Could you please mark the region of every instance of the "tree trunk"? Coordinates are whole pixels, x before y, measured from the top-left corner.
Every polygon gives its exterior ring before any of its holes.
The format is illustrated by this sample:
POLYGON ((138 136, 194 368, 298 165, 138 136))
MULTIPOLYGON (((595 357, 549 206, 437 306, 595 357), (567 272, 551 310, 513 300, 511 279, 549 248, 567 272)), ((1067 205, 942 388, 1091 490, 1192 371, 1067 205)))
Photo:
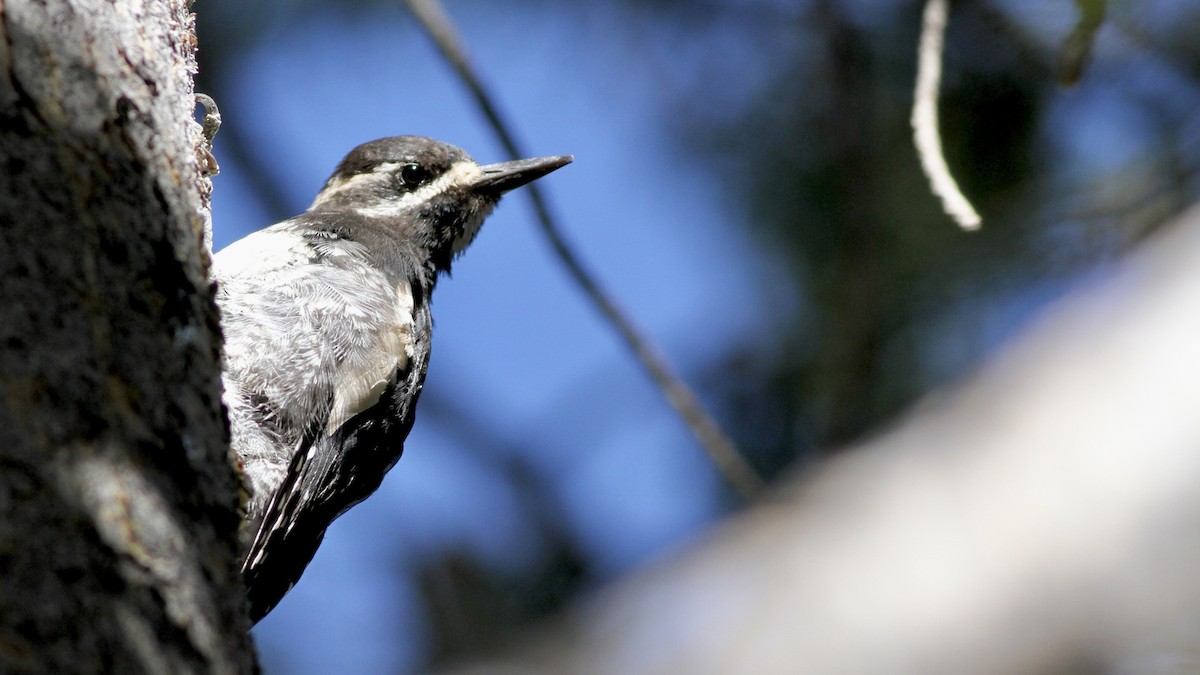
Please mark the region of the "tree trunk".
POLYGON ((219 337, 203 242, 208 207, 200 129, 193 119, 194 32, 184 0, 50 0, 41 3, 0 0, 0 603, 0 672, 240 673, 256 669, 236 561, 237 479, 228 461, 227 433, 220 404, 219 337))

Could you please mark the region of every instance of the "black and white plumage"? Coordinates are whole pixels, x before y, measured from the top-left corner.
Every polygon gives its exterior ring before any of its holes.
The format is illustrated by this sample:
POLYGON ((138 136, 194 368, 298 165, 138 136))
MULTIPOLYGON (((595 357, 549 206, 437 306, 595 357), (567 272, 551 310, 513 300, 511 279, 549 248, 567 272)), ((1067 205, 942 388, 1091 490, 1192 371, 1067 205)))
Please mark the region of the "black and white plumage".
POLYGON ((333 519, 371 494, 400 455, 412 425, 429 358, 431 330, 430 297, 437 278, 468 245, 503 193, 570 163, 571 157, 548 157, 481 166, 456 147, 421 137, 385 138, 359 146, 345 157, 306 212, 248 236, 214 255, 213 271, 225 338, 224 401, 229 413, 233 448, 241 462, 249 497, 243 527, 246 551, 243 567, 254 622, 269 612, 301 576, 333 519))

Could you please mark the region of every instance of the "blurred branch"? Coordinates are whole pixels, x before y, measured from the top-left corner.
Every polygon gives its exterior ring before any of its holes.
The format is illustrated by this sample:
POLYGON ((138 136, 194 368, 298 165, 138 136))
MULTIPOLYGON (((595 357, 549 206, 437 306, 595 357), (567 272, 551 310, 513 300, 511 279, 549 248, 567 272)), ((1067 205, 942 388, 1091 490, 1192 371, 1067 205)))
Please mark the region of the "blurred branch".
MULTIPOLYGON (((531 197, 540 227, 572 278, 617 331, 707 452, 710 458, 731 486, 747 501, 755 500, 763 493, 764 483, 732 441, 706 412, 695 393, 675 373, 658 351, 599 285, 564 239, 536 184, 530 184, 524 190, 531 197)), ((524 157, 510 130, 470 63, 454 25, 437 0, 405 0, 406 4, 429 34, 441 52, 468 88, 507 152, 514 159, 524 157)))
POLYGON ((1062 85, 1073 85, 1078 81, 1091 58, 1097 33, 1102 26, 1107 12, 1107 0, 1075 0, 1080 12, 1079 19, 1072 31, 1064 41, 1059 54, 1058 79, 1062 85))
POLYGON ((932 190, 942 200, 944 212, 955 220, 962 229, 975 230, 981 225, 981 218, 959 188, 949 169, 944 156, 938 125, 937 104, 941 79, 944 36, 947 20, 948 0, 927 0, 924 13, 918 53, 918 68, 911 121, 914 131, 914 143, 932 190))
POLYGON ((584 673, 921 673, 929 675, 1090 672, 1195 672, 1200 662, 1200 539, 1200 418, 1194 411, 1200 396, 1200 318, 1200 204, 1167 224, 1100 287, 1065 299, 986 368, 954 390, 932 397, 897 429, 827 463, 772 504, 747 512, 688 553, 620 583, 490 662, 459 668, 455 673, 579 674, 584 673))

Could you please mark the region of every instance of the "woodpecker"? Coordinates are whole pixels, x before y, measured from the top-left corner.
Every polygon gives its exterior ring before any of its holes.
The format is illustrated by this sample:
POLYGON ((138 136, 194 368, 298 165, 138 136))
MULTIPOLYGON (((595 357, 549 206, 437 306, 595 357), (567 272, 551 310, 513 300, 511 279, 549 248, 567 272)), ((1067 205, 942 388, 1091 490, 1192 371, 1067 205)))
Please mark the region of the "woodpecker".
POLYGON ((376 490, 402 452, 427 371, 432 327, 429 299, 440 274, 449 273, 452 261, 469 245, 503 194, 572 162, 571 156, 552 156, 480 166, 458 147, 422 137, 400 136, 371 141, 352 150, 337 167, 306 212, 245 237, 213 256, 213 274, 224 335, 223 400, 229 414, 232 448, 239 460, 248 495, 242 526, 243 566, 252 621, 263 618, 300 578, 332 521, 376 490))

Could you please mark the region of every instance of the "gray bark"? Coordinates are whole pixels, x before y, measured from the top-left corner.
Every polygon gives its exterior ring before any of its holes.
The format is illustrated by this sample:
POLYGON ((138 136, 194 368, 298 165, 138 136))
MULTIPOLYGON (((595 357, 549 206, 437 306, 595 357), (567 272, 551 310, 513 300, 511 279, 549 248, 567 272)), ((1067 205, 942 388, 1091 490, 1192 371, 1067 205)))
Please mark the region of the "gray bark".
POLYGON ((219 337, 203 242, 208 204, 199 126, 193 119, 194 32, 184 0, 51 0, 42 3, 0 0, 0 672, 56 672, 238 673, 255 670, 236 562, 237 479, 228 461, 226 431, 220 403, 219 337))

